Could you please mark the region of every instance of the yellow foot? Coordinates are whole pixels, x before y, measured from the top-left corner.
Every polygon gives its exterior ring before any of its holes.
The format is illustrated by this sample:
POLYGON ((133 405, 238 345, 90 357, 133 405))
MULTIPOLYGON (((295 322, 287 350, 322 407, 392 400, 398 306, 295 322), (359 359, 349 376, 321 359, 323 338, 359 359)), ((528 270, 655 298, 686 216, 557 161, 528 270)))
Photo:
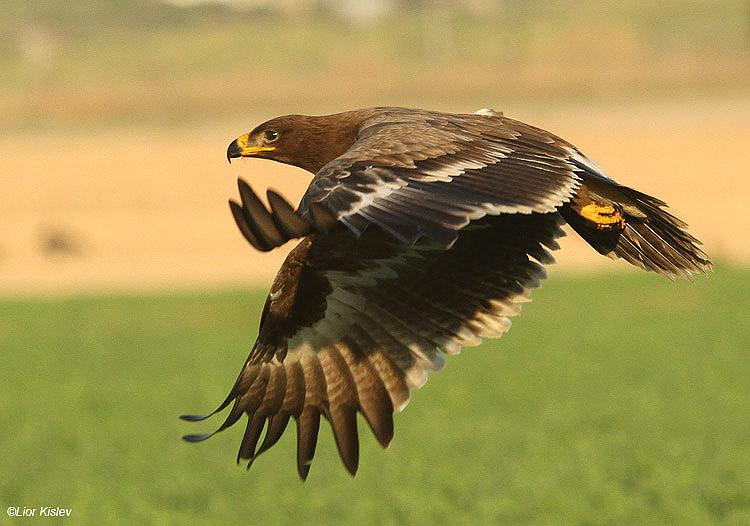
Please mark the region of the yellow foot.
POLYGON ((590 221, 596 224, 596 228, 601 230, 624 229, 625 225, 625 220, 620 211, 611 205, 598 203, 590 203, 580 209, 580 215, 590 221))

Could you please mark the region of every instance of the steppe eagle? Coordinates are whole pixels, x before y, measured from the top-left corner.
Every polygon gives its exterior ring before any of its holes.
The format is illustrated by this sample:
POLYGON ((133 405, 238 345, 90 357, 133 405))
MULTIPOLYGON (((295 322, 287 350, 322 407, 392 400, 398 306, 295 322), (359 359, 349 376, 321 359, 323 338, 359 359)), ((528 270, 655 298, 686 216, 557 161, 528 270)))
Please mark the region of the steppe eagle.
MULTIPOLYGON (((296 210, 278 193, 268 189, 266 207, 246 182, 239 180, 240 202, 230 201, 231 210, 242 234, 257 250, 269 251, 295 238, 303 238, 289 254, 273 282, 261 318, 258 338, 229 396, 213 414, 233 404, 218 432, 234 424, 245 413, 249 418, 237 459, 253 460, 277 442, 293 417, 297 428, 297 466, 300 477, 306 479, 316 447, 321 415, 330 422, 341 459, 349 472, 355 475, 359 457, 357 413, 361 413, 381 445, 387 448, 394 434, 393 414, 406 408, 412 390, 424 385, 428 371, 439 371, 445 364, 444 356, 503 334, 533 289, 539 287, 566 222, 601 254, 668 277, 692 279, 691 272, 704 273, 712 267, 698 240, 687 232, 685 223, 665 211, 665 202, 615 182, 570 143, 546 131, 487 110, 464 115, 393 107, 378 107, 322 116, 288 115, 272 119, 230 143, 227 157, 261 157, 300 167, 315 175, 296 210)), ((211 435, 186 435, 185 439, 196 443, 211 435)), ((204 420, 207 416, 182 416, 189 421, 204 420)))

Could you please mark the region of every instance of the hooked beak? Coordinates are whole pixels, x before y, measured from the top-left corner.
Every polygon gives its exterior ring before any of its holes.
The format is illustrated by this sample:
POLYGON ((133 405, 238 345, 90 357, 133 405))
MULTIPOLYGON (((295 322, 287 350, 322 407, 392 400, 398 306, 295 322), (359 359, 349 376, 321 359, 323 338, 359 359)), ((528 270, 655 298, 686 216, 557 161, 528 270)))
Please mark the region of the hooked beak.
POLYGON ((249 145, 249 134, 244 134, 231 142, 227 150, 227 158, 230 163, 232 158, 253 156, 258 154, 259 152, 270 151, 274 150, 274 147, 257 145, 249 145))

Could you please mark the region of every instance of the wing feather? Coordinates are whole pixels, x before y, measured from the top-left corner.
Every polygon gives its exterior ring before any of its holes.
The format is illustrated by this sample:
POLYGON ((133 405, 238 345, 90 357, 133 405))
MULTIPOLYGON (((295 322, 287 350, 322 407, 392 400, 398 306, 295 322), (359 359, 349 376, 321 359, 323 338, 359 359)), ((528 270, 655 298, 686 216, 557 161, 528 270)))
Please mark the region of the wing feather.
MULTIPOLYGON (((248 422, 245 434, 242 441, 238 455, 238 461, 241 459, 254 459, 256 455, 255 449, 265 424, 268 417, 278 413, 281 409, 284 400, 286 389, 286 369, 283 367, 274 367, 267 365, 263 367, 269 370, 269 374, 263 399, 259 405, 255 410, 253 416, 248 422)), ((245 407, 244 411, 252 415, 250 408, 245 407)))
POLYGON ((342 339, 342 344, 338 346, 340 354, 345 361, 346 366, 351 373, 356 390, 360 409, 375 436, 383 448, 387 448, 392 439, 394 430, 392 414, 393 410, 393 405, 387 389, 384 384, 382 379, 371 363, 365 349, 364 350, 353 336, 342 339))
POLYGON ((297 455, 298 472, 302 480, 306 479, 315 453, 320 423, 320 415, 329 413, 325 375, 317 356, 306 355, 302 360, 302 369, 305 380, 305 399, 302 411, 296 419, 297 427, 297 455))
POLYGON ((330 346, 317 354, 326 378, 327 393, 330 409, 327 416, 331 425, 340 456, 349 472, 353 475, 357 472, 359 456, 359 445, 357 434, 356 414, 359 403, 353 377, 351 372, 339 351, 341 344, 337 346, 330 346))
POLYGON ((379 348, 376 341, 358 325, 353 325, 350 329, 348 336, 354 340, 360 349, 369 349, 367 359, 383 384, 390 399, 394 412, 400 412, 406 407, 410 398, 410 391, 403 370, 397 366, 386 350, 379 348))
POLYGON ((262 453, 266 451, 276 444, 283 434, 286 429, 290 419, 291 415, 285 412, 281 412, 270 417, 269 416, 266 434, 261 445, 251 459, 257 458, 262 453))

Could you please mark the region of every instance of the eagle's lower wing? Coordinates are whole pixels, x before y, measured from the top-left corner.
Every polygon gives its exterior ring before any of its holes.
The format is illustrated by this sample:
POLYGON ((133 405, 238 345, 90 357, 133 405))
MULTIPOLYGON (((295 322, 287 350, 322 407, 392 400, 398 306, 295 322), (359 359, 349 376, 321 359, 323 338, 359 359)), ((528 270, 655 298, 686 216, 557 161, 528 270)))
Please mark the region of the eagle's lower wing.
MULTIPOLYGON (((357 237, 345 229, 333 230, 328 235, 310 234, 290 253, 274 281, 264 309, 258 339, 236 383, 220 410, 234 403, 221 431, 248 413, 249 419, 237 459, 252 460, 277 442, 293 417, 297 426, 298 470, 302 479, 307 476, 316 446, 321 414, 330 421, 340 456, 351 474, 357 470, 359 453, 356 412, 362 413, 379 442, 386 448, 393 436, 393 414, 408 405, 410 389, 418 388, 426 382, 427 372, 443 368, 443 353, 456 354, 463 345, 478 345, 483 337, 498 337, 511 326, 507 317, 514 315, 546 273, 540 264, 554 261, 546 248, 557 248, 555 238, 563 234, 559 227, 562 220, 557 213, 490 216, 471 224, 449 251, 426 238, 411 246, 400 243, 378 229, 371 229, 357 237), (265 437, 257 447, 265 427, 265 437)), ((187 440, 199 441, 211 435, 190 435, 187 440)), ((185 417, 197 421, 204 417, 185 417)))
POLYGON ((301 202, 298 212, 309 219, 312 206, 322 204, 341 222, 358 234, 374 223, 401 241, 412 242, 425 235, 447 247, 457 240, 459 230, 473 220, 503 213, 549 213, 570 200, 580 183, 579 169, 569 158, 575 150, 570 144, 548 132, 505 117, 470 114, 449 116, 428 112, 400 112, 396 108, 388 113, 366 119, 359 128, 358 139, 348 151, 323 167, 316 175, 301 202))

